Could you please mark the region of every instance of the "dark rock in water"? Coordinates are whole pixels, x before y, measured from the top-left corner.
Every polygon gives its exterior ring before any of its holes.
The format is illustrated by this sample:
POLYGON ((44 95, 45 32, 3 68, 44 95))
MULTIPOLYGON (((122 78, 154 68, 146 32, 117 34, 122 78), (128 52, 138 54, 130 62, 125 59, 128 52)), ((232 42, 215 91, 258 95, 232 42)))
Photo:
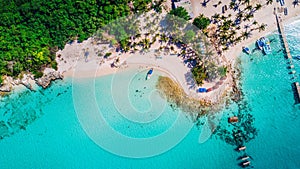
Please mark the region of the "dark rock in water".
POLYGON ((139 92, 137 89, 136 92, 139 92))
POLYGON ((26 127, 24 126, 20 126, 21 131, 22 130, 26 130, 26 127))

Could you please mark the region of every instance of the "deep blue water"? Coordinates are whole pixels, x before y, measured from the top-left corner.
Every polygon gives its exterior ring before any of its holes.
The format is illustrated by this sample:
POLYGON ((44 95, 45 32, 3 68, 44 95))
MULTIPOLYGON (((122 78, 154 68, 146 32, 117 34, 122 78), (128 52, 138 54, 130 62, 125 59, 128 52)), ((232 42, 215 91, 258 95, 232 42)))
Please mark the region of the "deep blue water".
MULTIPOLYGON (((272 55, 264 55, 259 51, 254 51, 252 55, 241 54, 242 76, 242 89, 245 95, 243 101, 232 104, 224 110, 209 118, 217 125, 220 117, 220 123, 214 135, 211 137, 203 125, 198 126, 193 124, 189 117, 167 103, 155 90, 155 83, 159 74, 157 71, 149 81, 144 80, 145 71, 130 71, 113 76, 107 76, 95 79, 69 79, 55 82, 49 89, 32 92, 27 91, 20 93, 15 93, 7 98, 2 98, 0 105, 0 135, 5 136, 0 142, 0 168, 123 168, 185 168, 189 169, 208 168, 223 169, 240 168, 238 158, 246 153, 252 157, 251 164, 256 168, 284 168, 295 169, 300 168, 300 136, 298 131, 300 127, 299 108, 294 102, 293 93, 291 83, 295 81, 289 73, 288 62, 284 55, 278 33, 275 32, 268 36, 271 41, 272 55), (236 146, 232 140, 232 131, 238 129, 249 135, 250 140, 242 144, 247 146, 246 152, 238 152, 234 150, 236 146), (232 115, 238 115, 242 122, 234 126, 227 123, 227 118, 232 115)), ((287 36, 293 55, 300 55, 299 37, 300 29, 300 22, 296 22, 286 26, 287 36)), ((300 61, 294 60, 295 70, 300 73, 300 61)), ((200 121, 206 123, 208 117, 203 117, 200 121)), ((249 48, 254 49, 254 44, 249 48)))

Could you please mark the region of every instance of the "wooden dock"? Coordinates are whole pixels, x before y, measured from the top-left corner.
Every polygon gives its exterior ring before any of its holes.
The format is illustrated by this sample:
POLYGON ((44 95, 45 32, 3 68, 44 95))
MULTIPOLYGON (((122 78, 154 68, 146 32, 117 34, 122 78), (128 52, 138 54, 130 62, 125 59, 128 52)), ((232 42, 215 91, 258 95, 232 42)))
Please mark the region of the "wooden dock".
POLYGON ((294 97, 296 102, 294 103, 299 104, 300 102, 300 87, 298 82, 295 82, 293 83, 294 87, 293 85, 294 89, 294 93, 295 91, 294 97))
POLYGON ((287 59, 288 57, 291 61, 292 57, 293 56, 291 56, 288 44, 285 33, 284 32, 284 28, 282 24, 282 20, 278 14, 276 14, 276 18, 278 26, 279 32, 279 33, 281 36, 284 43, 285 51, 286 49, 287 59))
MULTIPOLYGON (((293 69, 294 67, 293 63, 292 62, 292 57, 290 53, 289 46, 287 41, 286 36, 284 32, 284 28, 282 24, 282 18, 276 13, 275 12, 277 24, 278 25, 279 33, 283 41, 285 50, 286 51, 286 55, 289 60, 290 68, 293 69)), ((299 82, 295 82, 292 84, 293 92, 294 90, 294 95, 295 103, 298 104, 300 103, 300 87, 299 82)), ((297 74, 295 77, 296 71, 294 70, 292 70, 291 73, 294 74, 295 79, 297 79, 297 74)))

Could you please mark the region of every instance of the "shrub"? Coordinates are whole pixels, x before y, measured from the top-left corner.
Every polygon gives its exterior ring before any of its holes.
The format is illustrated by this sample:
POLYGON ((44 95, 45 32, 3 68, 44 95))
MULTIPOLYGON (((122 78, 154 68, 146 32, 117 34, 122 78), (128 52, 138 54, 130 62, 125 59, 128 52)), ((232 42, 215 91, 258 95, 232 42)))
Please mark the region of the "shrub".
POLYGON ((194 79, 198 85, 202 85, 203 83, 203 79, 204 81, 207 77, 205 70, 203 67, 204 66, 196 66, 192 68, 192 71, 191 69, 194 79))
POLYGON ((105 54, 104 57, 105 58, 109 58, 107 57, 111 56, 112 53, 109 52, 105 54))
POLYGON ((56 61, 52 61, 51 63, 51 67, 56 70, 57 70, 57 62, 56 61))
POLYGON ((222 66, 218 68, 218 73, 221 77, 225 77, 227 72, 227 67, 226 66, 222 66))
POLYGON ((34 78, 39 78, 43 76, 43 72, 39 71, 35 71, 33 72, 34 78))
POLYGON ((196 18, 194 19, 193 24, 201 30, 203 30, 207 28, 207 27, 210 23, 210 19, 206 17, 202 14, 200 15, 196 18))

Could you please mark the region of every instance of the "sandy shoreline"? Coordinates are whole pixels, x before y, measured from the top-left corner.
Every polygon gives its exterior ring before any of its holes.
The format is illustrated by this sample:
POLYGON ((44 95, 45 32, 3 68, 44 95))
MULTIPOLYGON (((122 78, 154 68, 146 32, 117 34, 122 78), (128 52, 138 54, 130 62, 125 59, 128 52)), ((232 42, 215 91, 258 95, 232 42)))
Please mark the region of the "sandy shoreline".
MULTIPOLYGON (((197 86, 192 78, 192 75, 189 68, 183 63, 183 60, 175 55, 169 54, 157 54, 154 50, 158 48, 159 44, 154 44, 150 52, 142 54, 138 52, 134 54, 126 53, 116 53, 113 48, 109 48, 107 44, 97 45, 93 44, 93 38, 90 38, 82 43, 67 44, 64 49, 57 52, 61 57, 57 58, 58 66, 58 71, 66 77, 78 78, 95 77, 103 76, 113 74, 132 65, 140 65, 141 67, 148 68, 152 67, 165 72, 174 80, 178 82, 189 96, 196 98, 210 100, 217 102, 220 96, 225 94, 224 92, 231 89, 233 85, 232 82, 232 75, 230 75, 218 89, 208 93, 197 93, 196 90, 199 86, 197 86), (97 56, 97 52, 104 48, 106 48, 106 52, 111 52, 112 54, 107 60, 97 56), (111 66, 118 57, 119 61, 119 69, 111 66), (89 56, 84 57, 84 52, 89 51, 89 56)), ((233 69, 237 57, 241 54, 243 46, 247 46, 252 43, 253 43, 259 38, 271 33, 277 29, 276 19, 274 13, 274 6, 276 9, 279 5, 274 1, 273 5, 266 6, 257 13, 254 18, 261 23, 265 23, 268 25, 265 30, 261 32, 255 31, 250 38, 244 40, 223 53, 226 59, 232 67, 230 68, 233 69)), ((300 18, 300 9, 294 8, 290 5, 287 5, 290 11, 288 16, 281 15, 286 25, 300 18)), ((214 14, 215 10, 208 10, 209 6, 202 10, 203 7, 199 7, 200 3, 194 3, 201 1, 194 0, 192 3, 194 13, 200 13, 199 10, 203 12, 206 16, 210 16, 214 14)), ((210 83, 206 82, 200 87, 211 88, 218 82, 214 81, 210 83)))
MULTIPOLYGON (((66 44, 63 50, 59 50, 56 54, 57 55, 56 60, 58 64, 58 68, 57 72, 61 74, 65 77, 78 78, 93 78, 113 74, 131 67, 131 65, 139 65, 141 68, 148 69, 152 67, 166 73, 171 78, 181 85, 187 95, 194 98, 209 100, 216 103, 224 93, 231 90, 233 86, 233 75, 230 73, 221 85, 217 89, 207 93, 197 93, 196 91, 199 87, 210 88, 217 84, 219 79, 217 79, 211 82, 206 82, 201 86, 196 85, 192 77, 190 69, 176 53, 166 53, 162 52, 158 53, 156 50, 162 45, 155 41, 149 52, 143 53, 138 52, 132 53, 126 53, 116 52, 114 47, 109 46, 109 44, 98 44, 92 37, 81 43, 74 42, 71 44, 66 44), (108 52, 113 54, 104 60, 103 55, 108 52), (117 67, 112 67, 112 64, 116 64, 115 60, 119 60, 117 67)), ((254 31, 251 37, 229 48, 229 50, 224 52, 223 55, 230 69, 234 71, 236 58, 241 54, 243 46, 247 46, 261 37, 271 33, 277 29, 276 19, 274 13, 274 8, 279 8, 279 3, 274 2, 272 5, 265 6, 255 14, 253 19, 259 21, 257 22, 268 24, 265 30, 260 32, 257 30, 254 31)), ((206 16, 210 17, 216 13, 220 13, 221 6, 215 7, 212 6, 219 1, 215 0, 210 1, 206 7, 201 6, 201 0, 191 0, 192 9, 195 17, 202 13, 206 16)), ((284 24, 292 23, 300 18, 300 8, 293 8, 292 3, 286 5, 290 13, 286 16, 280 14, 283 19, 284 24)), ((224 0, 222 4, 229 4, 230 0, 224 0)), ((253 3, 260 2, 257 0, 253 3)))
MULTIPOLYGON (((131 54, 123 54, 112 52, 111 58, 105 60, 104 62, 95 55, 94 56, 92 50, 86 61, 84 57, 78 57, 73 52, 81 53, 83 47, 89 46, 91 50, 91 46, 87 44, 91 44, 92 38, 91 38, 86 41, 80 44, 76 43, 66 45, 64 49, 58 52, 61 58, 69 58, 66 62, 58 60, 59 66, 58 71, 61 71, 65 77, 80 78, 93 78, 102 76, 109 75, 134 67, 138 67, 140 69, 147 69, 154 68, 154 71, 157 70, 164 73, 182 86, 186 94, 194 98, 217 101, 219 96, 215 94, 225 90, 221 86, 219 90, 215 90, 211 92, 199 94, 195 91, 198 87, 195 83, 192 77, 190 70, 187 66, 183 61, 183 59, 172 53, 168 54, 163 53, 159 54, 153 49, 143 54, 139 53, 131 54), (111 67, 111 66, 118 57, 119 59, 119 68, 111 67), (76 56, 76 57, 70 57, 72 56, 76 56)), ((201 87, 212 87, 215 83, 206 83, 201 87)), ((225 81, 224 84, 230 84, 225 81)), ((154 44, 154 46, 158 46, 158 44, 154 44)), ((229 88, 229 85, 224 85, 229 88)))
MULTIPOLYGON (((276 17, 274 13, 274 7, 283 20, 283 24, 288 24, 300 18, 300 10, 298 6, 294 7, 292 2, 286 2, 284 7, 281 7, 279 2, 274 1, 271 5, 265 5, 266 1, 262 0, 254 0, 250 2, 250 5, 254 6, 257 4, 263 5, 262 9, 258 10, 254 15, 253 21, 255 20, 259 23, 263 23, 267 25, 265 30, 260 32, 258 30, 254 30, 249 38, 244 40, 233 47, 229 48, 229 50, 224 52, 223 54, 226 58, 232 65, 235 63, 236 57, 238 57, 242 51, 242 46, 247 46, 252 43, 253 43, 258 39, 263 36, 265 36, 273 32, 278 29, 277 26, 276 17), (282 11, 285 6, 288 10, 288 15, 284 15, 282 11)), ((197 16, 202 13, 206 16, 210 17, 217 13, 222 14, 222 6, 230 4, 230 0, 224 0, 221 4, 216 7, 212 6, 220 2, 217 0, 212 0, 208 2, 206 7, 203 7, 201 3, 204 1, 200 0, 191 0, 194 16, 197 16)), ((233 17, 236 13, 232 11, 226 11, 226 14, 231 14, 233 17)))
MULTIPOLYGON (((258 39, 263 36, 266 36, 273 33, 273 32, 278 30, 278 28, 276 24, 272 25, 274 26, 269 27, 264 31, 260 33, 259 33, 248 39, 243 41, 232 48, 224 53, 224 54, 230 62, 230 63, 234 64, 236 59, 242 52, 242 47, 244 46, 248 46, 251 44, 255 43, 257 39, 258 39)), ((299 10, 299 15, 297 15, 293 17, 285 17, 283 21, 284 25, 293 23, 294 22, 300 19, 300 12, 299 10)), ((273 15, 274 19, 275 21, 275 15, 273 15)))

